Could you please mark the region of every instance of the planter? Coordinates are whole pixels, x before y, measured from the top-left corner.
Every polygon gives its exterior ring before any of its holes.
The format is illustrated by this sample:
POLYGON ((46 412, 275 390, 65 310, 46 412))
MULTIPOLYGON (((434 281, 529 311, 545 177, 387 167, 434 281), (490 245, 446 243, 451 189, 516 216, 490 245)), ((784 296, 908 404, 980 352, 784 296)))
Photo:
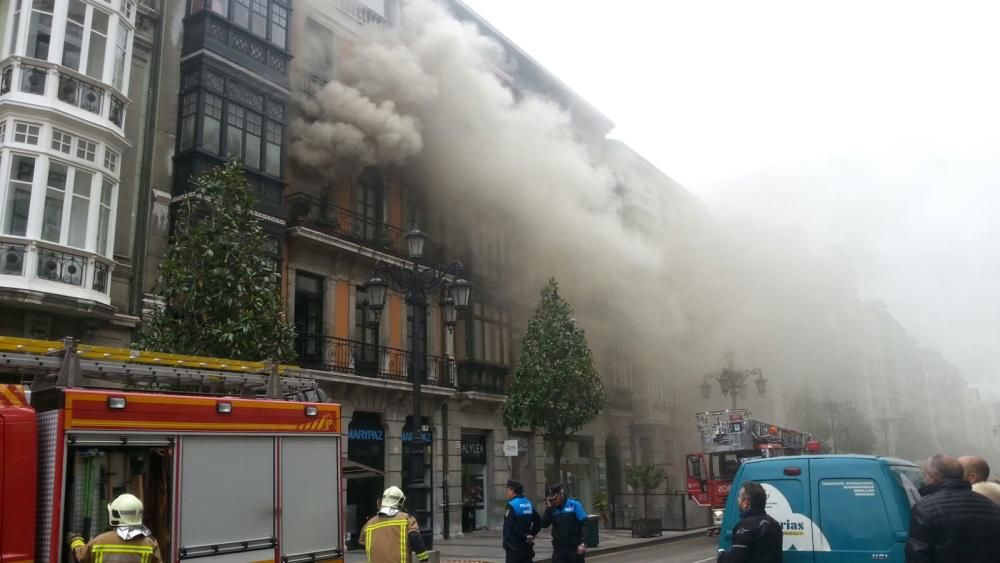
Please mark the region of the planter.
POLYGON ((636 538, 647 538, 657 536, 662 536, 662 532, 660 519, 656 518, 640 518, 632 520, 632 537, 636 538))

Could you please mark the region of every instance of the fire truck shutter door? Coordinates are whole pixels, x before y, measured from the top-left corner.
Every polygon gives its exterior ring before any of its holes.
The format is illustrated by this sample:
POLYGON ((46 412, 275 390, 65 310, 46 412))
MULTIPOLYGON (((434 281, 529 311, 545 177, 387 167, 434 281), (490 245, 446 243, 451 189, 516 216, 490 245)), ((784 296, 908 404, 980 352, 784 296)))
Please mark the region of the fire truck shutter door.
POLYGON ((274 538, 274 437, 232 437, 228 436, 198 437, 182 438, 181 511, 180 547, 188 549, 189 556, 202 552, 205 546, 220 546, 247 541, 252 546, 262 546, 260 540, 274 538))
POLYGON ((282 437, 282 554, 294 561, 301 555, 307 561, 310 554, 317 554, 317 558, 332 556, 339 549, 342 532, 340 522, 340 494, 339 463, 340 453, 338 436, 308 437, 282 437))
POLYGON ((107 434, 75 434, 71 436, 71 444, 78 446, 131 446, 154 447, 167 447, 173 444, 172 438, 160 435, 151 435, 135 434, 129 435, 107 434))

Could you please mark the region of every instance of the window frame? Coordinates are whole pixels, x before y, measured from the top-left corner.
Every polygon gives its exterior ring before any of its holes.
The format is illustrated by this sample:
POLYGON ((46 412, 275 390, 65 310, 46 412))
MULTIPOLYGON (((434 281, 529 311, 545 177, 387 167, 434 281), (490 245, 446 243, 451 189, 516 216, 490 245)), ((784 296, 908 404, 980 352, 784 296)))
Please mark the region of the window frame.
POLYGON ((252 36, 284 51, 288 50, 291 9, 287 2, 279 0, 190 0, 187 14, 194 14, 198 12, 208 12, 226 20, 252 36), (281 35, 280 40, 276 41, 276 35, 281 35), (281 30, 280 34, 276 32, 275 27, 281 30), (283 19, 283 26, 279 23, 283 19))

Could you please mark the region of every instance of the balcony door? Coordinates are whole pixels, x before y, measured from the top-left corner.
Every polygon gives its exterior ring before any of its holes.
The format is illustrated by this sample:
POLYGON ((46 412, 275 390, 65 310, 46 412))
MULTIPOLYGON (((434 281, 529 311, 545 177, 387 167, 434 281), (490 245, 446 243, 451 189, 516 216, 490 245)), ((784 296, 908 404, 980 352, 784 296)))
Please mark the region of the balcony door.
POLYGON ((369 167, 360 175, 355 191, 355 210, 356 215, 353 234, 362 240, 372 242, 379 242, 383 235, 384 211, 384 179, 380 170, 375 167, 369 167))
POLYGON ((301 365, 309 367, 318 367, 323 365, 323 340, 324 278, 297 271, 296 276, 295 301, 295 315, 296 345, 301 365))

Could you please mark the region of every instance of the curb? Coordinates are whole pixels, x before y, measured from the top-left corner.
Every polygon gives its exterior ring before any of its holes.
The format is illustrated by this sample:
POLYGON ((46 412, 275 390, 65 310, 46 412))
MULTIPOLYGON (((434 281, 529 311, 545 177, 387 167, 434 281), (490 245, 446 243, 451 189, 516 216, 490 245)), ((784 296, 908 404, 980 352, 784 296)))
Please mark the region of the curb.
MULTIPOLYGON (((683 533, 674 536, 654 539, 647 541, 604 548, 596 548, 587 551, 587 555, 596 557, 616 553, 639 549, 657 545, 661 545, 706 535, 706 529, 699 529, 683 533)), ((536 559, 534 563, 551 563, 551 558, 545 558, 543 559, 536 559)))

